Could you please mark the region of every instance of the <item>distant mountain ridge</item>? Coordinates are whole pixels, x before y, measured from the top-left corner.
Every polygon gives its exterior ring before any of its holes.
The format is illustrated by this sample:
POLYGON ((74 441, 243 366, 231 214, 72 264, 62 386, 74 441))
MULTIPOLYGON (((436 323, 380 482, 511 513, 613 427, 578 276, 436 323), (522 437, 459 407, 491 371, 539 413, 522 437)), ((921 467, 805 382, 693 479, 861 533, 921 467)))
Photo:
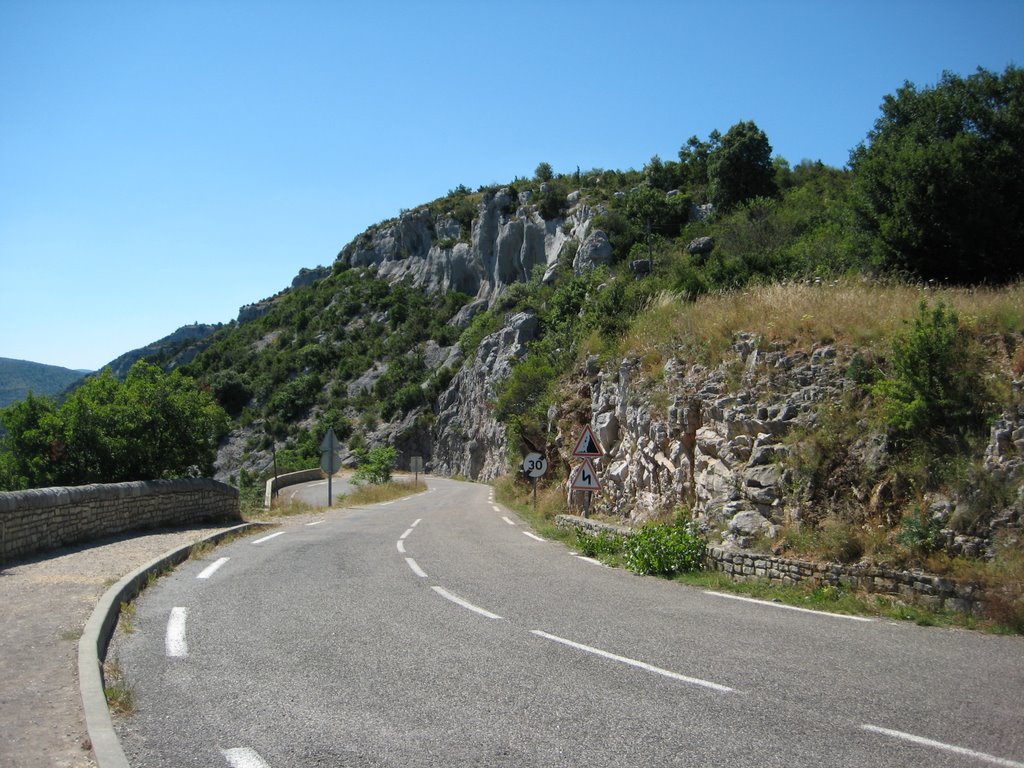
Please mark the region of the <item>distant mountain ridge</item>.
POLYGON ((8 406, 27 397, 29 393, 51 396, 61 393, 89 372, 28 361, 0 357, 0 408, 8 406))
POLYGON ((167 336, 140 348, 124 353, 103 367, 104 371, 109 367, 116 378, 123 380, 127 375, 133 365, 141 359, 145 359, 167 370, 176 368, 189 362, 208 345, 207 338, 222 326, 218 324, 203 324, 197 323, 181 327, 167 336))

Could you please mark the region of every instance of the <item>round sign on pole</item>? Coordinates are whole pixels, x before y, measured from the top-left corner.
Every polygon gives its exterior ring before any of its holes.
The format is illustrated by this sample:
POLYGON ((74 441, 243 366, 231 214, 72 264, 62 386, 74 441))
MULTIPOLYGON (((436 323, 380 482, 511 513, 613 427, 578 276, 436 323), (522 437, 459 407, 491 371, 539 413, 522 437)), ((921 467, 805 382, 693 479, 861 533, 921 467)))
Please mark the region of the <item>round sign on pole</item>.
POLYGON ((529 477, 534 479, 539 478, 545 474, 548 467, 548 463, 546 458, 542 454, 534 452, 527 455, 524 459, 522 465, 523 472, 529 477))

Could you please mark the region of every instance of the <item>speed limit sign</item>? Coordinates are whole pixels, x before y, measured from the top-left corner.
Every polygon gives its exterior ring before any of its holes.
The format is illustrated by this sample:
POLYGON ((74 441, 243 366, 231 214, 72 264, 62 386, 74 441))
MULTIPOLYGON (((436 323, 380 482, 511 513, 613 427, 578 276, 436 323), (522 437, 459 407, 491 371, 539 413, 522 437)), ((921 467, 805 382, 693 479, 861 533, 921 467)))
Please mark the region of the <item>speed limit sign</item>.
POLYGON ((540 453, 535 452, 527 455, 523 461, 522 466, 523 472, 529 477, 534 479, 539 478, 545 474, 548 466, 547 459, 540 453))

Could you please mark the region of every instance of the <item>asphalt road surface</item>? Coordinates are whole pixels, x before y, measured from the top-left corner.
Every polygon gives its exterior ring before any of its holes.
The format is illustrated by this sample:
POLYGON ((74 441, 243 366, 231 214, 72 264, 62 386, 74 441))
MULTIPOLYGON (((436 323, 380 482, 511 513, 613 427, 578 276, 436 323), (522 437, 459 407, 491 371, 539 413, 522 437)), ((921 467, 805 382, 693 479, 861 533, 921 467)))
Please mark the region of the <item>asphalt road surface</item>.
POLYGON ((841 617, 743 601, 604 566, 573 555, 561 544, 539 540, 520 520, 492 503, 488 486, 432 479, 427 493, 379 506, 335 513, 229 544, 159 580, 138 599, 132 634, 120 634, 112 649, 136 694, 137 712, 118 725, 131 765, 148 767, 425 766, 949 766, 1024 766, 1024 642, 1019 638, 841 617))
POLYGON ((352 489, 350 481, 353 476, 351 472, 342 472, 334 475, 331 480, 329 489, 327 479, 283 487, 278 493, 278 499, 285 502, 290 501, 299 501, 310 506, 320 508, 328 506, 328 496, 330 492, 331 504, 336 504, 341 495, 349 493, 352 489))

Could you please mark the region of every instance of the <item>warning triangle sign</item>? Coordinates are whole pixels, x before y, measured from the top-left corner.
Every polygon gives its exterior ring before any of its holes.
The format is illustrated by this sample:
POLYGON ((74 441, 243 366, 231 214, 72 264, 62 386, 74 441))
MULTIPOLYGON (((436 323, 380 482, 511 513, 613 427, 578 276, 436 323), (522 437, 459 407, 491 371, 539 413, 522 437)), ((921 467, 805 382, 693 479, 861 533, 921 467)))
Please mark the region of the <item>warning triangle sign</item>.
POLYGON ((572 480, 572 490, 597 491, 601 490, 601 485, 594 467, 589 458, 586 458, 580 466, 575 470, 572 480))
POLYGON ((579 439, 573 452, 573 456, 578 457, 598 457, 602 456, 604 452, 591 427, 587 425, 579 439))

